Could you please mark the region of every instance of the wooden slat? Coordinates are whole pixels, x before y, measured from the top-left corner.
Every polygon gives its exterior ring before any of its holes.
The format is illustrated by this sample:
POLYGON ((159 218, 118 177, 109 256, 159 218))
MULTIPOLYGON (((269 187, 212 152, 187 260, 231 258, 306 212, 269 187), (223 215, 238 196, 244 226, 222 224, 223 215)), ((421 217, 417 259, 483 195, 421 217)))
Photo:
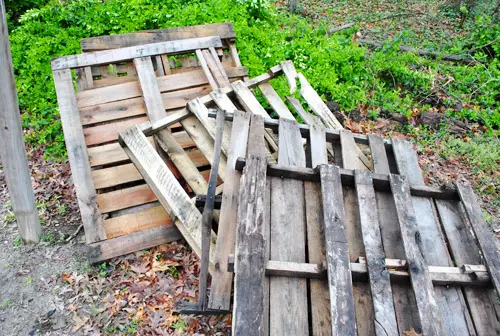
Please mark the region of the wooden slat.
POLYGON ((260 84, 258 87, 270 105, 278 115, 280 118, 284 118, 292 120, 296 120, 292 114, 284 103, 281 98, 271 85, 269 82, 260 84))
POLYGON ((232 23, 218 23, 214 24, 209 24, 193 26, 179 27, 157 30, 148 30, 132 33, 87 38, 81 39, 81 47, 84 52, 108 49, 121 48, 157 42, 178 40, 212 36, 218 36, 222 39, 234 39, 236 36, 232 23))
POLYGON ((347 234, 346 229, 344 206, 342 201, 343 196, 339 170, 337 166, 327 165, 320 165, 320 171, 323 213, 327 269, 329 289, 330 301, 331 325, 332 335, 356 335, 356 320, 354 302, 355 298, 353 294, 347 234))
MULTIPOLYGON (((424 259, 427 264, 439 266, 451 266, 452 262, 448 252, 446 244, 440 228, 440 224, 436 216, 434 207, 431 199, 416 196, 412 196, 411 199, 414 209, 418 209, 418 215, 416 218, 418 230, 421 238, 419 244, 424 259)), ((435 288, 437 302, 443 318, 445 334, 466 334, 470 328, 467 323, 468 317, 467 307, 462 304, 463 296, 461 292, 454 288, 435 288)), ((393 150, 400 175, 406 176, 411 184, 420 185, 425 185, 424 180, 418 164, 418 158, 410 143, 393 139, 393 150)))
POLYGON ((167 212, 171 212, 176 218, 175 223, 182 235, 197 255, 200 256, 201 236, 201 215, 179 183, 165 165, 139 128, 135 127, 120 134, 120 139, 127 153, 136 167, 141 170, 141 174, 154 192, 167 212))
POLYGON ((172 224, 168 225, 160 226, 111 239, 104 240, 100 242, 94 243, 89 245, 89 249, 88 258, 91 263, 97 263, 119 256, 153 247, 159 245, 164 244, 181 239, 182 237, 177 228, 172 224))
MULTIPOLYGON (((406 259, 403 245, 401 243, 402 239, 393 198, 390 192, 376 191, 377 205, 377 209, 380 217, 380 221, 383 244, 386 255, 389 258, 406 259)), ((398 324, 399 334, 412 329, 421 330, 419 318, 414 294, 410 286, 406 284, 396 283, 392 283, 393 299, 398 324)), ((369 140, 374 168, 375 173, 389 175, 390 171, 387 154, 381 137, 374 135, 369 135, 369 140)))
POLYGON ((214 90, 218 89, 218 85, 216 81, 215 80, 214 76, 211 72, 207 63, 207 61, 204 54, 199 48, 197 51, 196 49, 196 54, 203 70, 203 72, 212 90, 214 90))
MULTIPOLYGON (((215 265, 219 265, 214 271, 212 275, 212 282, 211 293, 208 307, 212 309, 225 310, 229 310, 230 306, 232 279, 232 273, 227 271, 227 258, 234 250, 238 202, 238 196, 240 188, 240 180, 241 174, 234 169, 237 158, 245 155, 247 147, 247 142, 249 127, 250 114, 241 112, 236 112, 231 135, 231 146, 227 160, 228 164, 226 171, 223 198, 219 219, 219 226, 216 246, 214 256, 215 265)), ((242 197, 247 197, 247 195, 241 196, 242 197)))
POLYGON ((263 119, 253 115, 249 139, 249 161, 242 178, 242 186, 239 196, 238 220, 237 227, 235 255, 235 296, 233 312, 233 334, 238 335, 242 334, 249 335, 264 335, 265 326, 264 303, 265 267, 267 261, 266 248, 266 241, 264 224, 266 188, 266 167, 267 163, 264 149, 264 128, 263 119))
POLYGON ((97 189, 107 188, 131 182, 138 181, 142 180, 142 176, 136 168, 130 163, 126 164, 108 168, 97 170, 92 171, 92 176, 95 187, 97 189))
POLYGON ((214 58, 210 51, 205 49, 202 52, 208 67, 213 75, 216 82, 216 88, 230 87, 230 83, 226 73, 223 69, 219 59, 217 56, 214 58))
POLYGON ((237 81, 232 83, 232 87, 240 104, 244 107, 247 112, 254 113, 262 116, 266 118, 271 118, 267 112, 258 101, 256 98, 246 85, 241 81, 237 81))
POLYGON ((457 183, 457 188, 472 228, 477 239, 481 251, 494 286, 499 296, 500 294, 500 255, 494 239, 493 233, 489 230, 482 214, 481 208, 473 191, 470 185, 466 185, 461 183, 457 183))
POLYGON ((143 185, 136 186, 129 188, 123 189, 97 195, 97 202, 101 213, 106 213, 123 209, 151 202, 157 201, 157 197, 149 187, 145 184, 143 185))
POLYGON ((107 50, 87 53, 78 55, 64 56, 52 59, 51 64, 53 70, 57 70, 83 67, 87 66, 104 64, 115 63, 140 57, 145 57, 163 54, 175 55, 181 53, 192 52, 198 49, 213 47, 222 47, 220 37, 213 36, 211 37, 196 38, 185 40, 169 41, 129 47, 113 50, 107 50))
MULTIPOLYGON (((271 182, 271 259, 281 261, 304 262, 306 257, 305 244, 305 222, 304 189, 302 181, 281 179, 272 177, 271 182)), ((270 280, 270 335, 308 335, 307 282, 303 279, 275 277, 270 280)), ((285 119, 280 119, 278 160, 279 164, 305 167, 305 154, 302 147, 302 139, 296 122, 285 119)))
MULTIPOLYGON (((460 202, 448 200, 435 200, 440 219, 447 237, 449 246, 454 260, 457 265, 472 264, 478 264, 482 262, 482 257, 471 229, 465 220, 462 211, 460 211, 460 202)), ((493 288, 483 289, 464 287, 463 291, 473 322, 477 335, 496 335, 500 334, 500 322, 494 309, 498 307, 497 300, 497 296, 493 288)))
POLYGON ((431 279, 422 253, 419 248, 422 236, 418 228, 417 219, 414 210, 409 190, 409 185, 406 179, 398 175, 391 174, 390 180, 402 236, 403 243, 408 264, 413 288, 419 313, 422 330, 424 335, 444 335, 442 317, 440 313, 431 279))
POLYGON ((361 228, 367 263, 372 298, 374 309, 374 317, 377 322, 375 325, 375 331, 377 336, 391 335, 395 336, 399 335, 397 326, 395 310, 392 298, 392 290, 388 272, 385 268, 385 257, 379 223, 379 217, 373 184, 370 173, 357 170, 355 176, 357 200, 359 212, 361 228))
POLYGON ((290 88, 290 94, 292 94, 296 91, 297 87, 296 81, 298 76, 295 68, 292 62, 288 60, 280 63, 281 68, 287 80, 288 84, 290 88))
POLYGON ((219 90, 215 91, 210 94, 213 100, 217 105, 220 108, 225 110, 226 112, 231 113, 235 113, 237 109, 233 103, 225 93, 224 94, 222 90, 219 90))
POLYGON ((173 222, 165 210, 162 206, 155 206, 157 207, 150 208, 121 216, 104 220, 104 225, 108 239, 110 239, 140 231, 160 226, 169 225, 173 222))
POLYGON ((87 243, 93 243, 107 238, 103 227, 102 218, 97 206, 96 197, 96 193, 86 150, 84 134, 80 121, 73 84, 71 70, 55 70, 53 73, 59 107, 71 169, 82 220, 84 226, 87 243))
MULTIPOLYGON (((169 158, 179 170, 191 189, 196 193, 203 193, 207 188, 207 183, 199 173, 196 167, 182 148, 176 141, 170 130, 165 129, 156 133, 154 137, 164 152, 167 153, 169 158)), ((157 81, 153 71, 151 57, 135 58, 134 63, 138 74, 141 87, 149 118, 153 123, 166 116, 166 115, 157 81)))
MULTIPOLYGON (((360 222, 357 205, 356 194, 354 188, 345 187, 343 188, 346 229, 349 242, 349 254, 355 258, 361 255, 365 255, 360 222)), ((364 283, 355 283, 353 289, 355 297, 356 321, 359 335, 373 335, 375 332, 373 305, 370 293, 370 287, 364 283)), ((358 149, 355 143, 354 137, 350 131, 339 130, 343 168, 366 170, 366 168, 358 158, 357 151, 358 149)))
POLYGON ((85 138, 85 142, 87 146, 92 146, 107 143, 118 140, 118 134, 123 131, 133 126, 141 124, 150 120, 144 116, 142 117, 134 118, 107 124, 85 128, 83 132, 85 138))
MULTIPOLYGON (((304 182, 306 220, 308 255, 309 262, 319 264, 326 261, 325 244, 323 229, 323 223, 321 189, 321 184, 313 182, 304 182)), ((331 335, 330 306, 328 282, 325 280, 310 280, 311 314, 311 329, 313 335, 331 335)), ((326 146, 324 129, 318 126, 313 126, 310 133, 311 161, 313 167, 328 163, 326 152, 325 150, 326 146)))

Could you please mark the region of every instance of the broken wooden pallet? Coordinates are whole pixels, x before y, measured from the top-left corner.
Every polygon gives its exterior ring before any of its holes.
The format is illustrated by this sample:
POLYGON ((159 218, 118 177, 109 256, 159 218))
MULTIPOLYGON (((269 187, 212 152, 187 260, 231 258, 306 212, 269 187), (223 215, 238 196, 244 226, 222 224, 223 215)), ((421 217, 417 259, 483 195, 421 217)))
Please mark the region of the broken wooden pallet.
POLYGON ((234 260, 235 280, 235 299, 233 311, 233 330, 255 335, 299 334, 366 335, 399 335, 412 328, 426 335, 491 335, 500 332, 492 284, 498 289, 498 251, 492 246, 493 238, 480 214, 480 209, 470 187, 460 184, 451 189, 427 187, 419 179, 384 172, 374 173, 322 164, 313 169, 298 166, 289 160, 291 153, 298 157, 306 156, 301 145, 290 148, 289 143, 300 143, 303 135, 310 143, 310 162, 326 161, 326 141, 333 141, 333 147, 340 144, 343 162, 357 152, 349 150, 355 142, 369 144, 376 171, 384 164, 389 170, 391 160, 399 173, 421 175, 414 152, 409 143, 395 140, 384 142, 381 138, 328 130, 318 137, 314 127, 300 126, 284 119, 261 122, 266 127, 278 129, 280 144, 287 149, 278 153, 286 157, 287 165, 278 157, 278 165, 263 165, 264 156, 250 155, 250 143, 256 143, 252 121, 247 159, 237 159, 236 170, 245 170, 239 195, 242 207, 238 210, 237 241, 234 260), (273 234, 279 221, 290 218, 284 212, 289 212, 301 220, 300 228, 289 233, 281 232, 279 238, 287 242, 298 252, 307 244, 307 251, 318 251, 322 256, 305 264, 304 251, 291 260, 291 253, 272 252, 277 247, 286 251, 291 247, 283 247, 273 234), (345 192, 350 190, 353 196, 364 250, 362 255, 367 264, 353 263, 360 254, 354 254, 347 224, 347 205, 350 201, 345 192), (353 284, 368 280, 374 317, 361 323, 353 284), (305 188, 309 184, 309 193, 289 193, 276 205, 273 201, 290 181, 305 188), (313 282, 321 282, 330 300, 313 295, 313 282), (401 248, 405 262, 394 265, 394 248, 401 248), (320 232, 316 238, 297 241, 302 232, 320 232), (277 281, 289 291, 282 294, 271 285, 277 281), (300 286, 308 282, 309 296, 301 295, 300 286), (438 248, 444 248, 443 255, 434 254, 438 248), (402 301, 403 296, 412 297, 414 301, 402 301), (323 159, 314 158, 315 153, 322 153, 323 159), (480 250, 483 254, 485 265, 481 265, 480 250), (427 214, 426 204, 435 211, 427 214), (477 265, 466 265, 465 260, 472 261, 477 265), (394 212, 387 212, 389 201, 394 212), (453 268, 451 255, 458 267, 453 268), (256 253, 248 253, 254 246, 256 253), (401 264, 407 264, 402 271, 401 264))
MULTIPOLYGON (((122 48, 114 51, 104 51, 57 59, 53 61, 54 69, 69 67, 61 70, 54 70, 54 75, 59 87, 58 95, 69 155, 88 242, 92 246, 90 260, 98 261, 181 238, 169 216, 118 143, 118 132, 150 120, 154 121, 183 108, 188 100, 211 91, 206 72, 197 58, 189 55, 199 50, 203 52, 211 63, 231 81, 247 76, 246 69, 241 66, 234 43, 234 31, 231 24, 215 24, 206 26, 197 26, 87 39, 81 42, 84 51, 122 48), (148 52, 148 46, 133 47, 139 44, 162 41, 162 39, 170 42, 155 44, 150 57, 132 57, 134 50, 141 50, 145 56, 148 52), (75 94, 71 81, 71 68, 76 70, 79 92, 75 94), (218 32, 224 38, 210 37, 212 32, 218 32), (177 41, 181 39, 194 37, 198 39, 177 41), (222 49, 229 52, 222 55, 222 49), (161 49, 165 45, 171 49, 161 49), (176 54, 176 61, 171 57, 176 54)), ((207 133, 194 116, 172 126, 155 144, 159 151, 165 146, 169 152, 163 157, 188 194, 205 193, 211 160, 210 143, 207 139, 207 133)))

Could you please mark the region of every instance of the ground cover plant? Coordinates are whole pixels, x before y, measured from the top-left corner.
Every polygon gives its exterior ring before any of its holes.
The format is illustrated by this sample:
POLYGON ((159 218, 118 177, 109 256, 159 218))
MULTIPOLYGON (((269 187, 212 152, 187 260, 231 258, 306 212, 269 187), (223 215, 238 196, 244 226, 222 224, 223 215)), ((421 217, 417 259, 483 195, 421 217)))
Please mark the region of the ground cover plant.
MULTIPOLYGON (((500 234, 500 142, 498 135, 500 120, 500 26, 495 3, 484 1, 465 2, 429 0, 398 1, 394 0, 347 1, 303 0, 296 15, 288 13, 286 3, 262 0, 7 0, 11 45, 19 99, 38 207, 46 233, 41 247, 55 248, 40 255, 71 255, 75 241, 73 233, 79 227, 79 214, 73 191, 50 66, 51 57, 80 53, 80 39, 85 37, 217 22, 233 22, 237 35, 237 45, 242 61, 252 76, 258 75, 285 59, 291 60, 317 90, 346 128, 354 132, 373 133, 401 138, 414 142, 428 183, 439 184, 466 179, 470 181, 479 195, 486 218, 496 232, 500 234), (398 51, 401 45, 473 58, 473 63, 447 62, 398 51), (379 41, 383 46, 373 49, 359 42, 365 39, 379 41), (354 27, 329 34, 331 28, 354 22, 354 27)), ((174 244, 115 259, 96 268, 81 263, 61 266, 59 275, 39 287, 49 295, 57 296, 55 309, 64 311, 68 333, 100 331, 109 334, 147 333, 153 328, 156 333, 216 332, 225 333, 229 331, 230 320, 225 317, 214 319, 183 319, 154 313, 170 309, 175 298, 193 298, 195 294, 197 266, 194 255, 181 244, 174 244), (186 281, 190 284, 158 297, 154 292, 186 281), (140 277, 140 284, 131 280, 140 277)), ((22 259, 20 240, 16 240, 14 218, 7 202, 7 195, 0 165, 0 227, 7 228, 0 240, 10 242, 5 253, 22 259)), ((0 297, 0 323, 8 311, 24 311, 13 290, 9 297, 0 297)), ((8 279, 24 279, 23 286, 34 286, 27 268, 10 266, 3 269, 8 279)), ((45 312, 33 323, 25 322, 34 330, 55 330, 54 316, 45 312)), ((274 85, 282 96, 288 93, 281 77, 274 85)))

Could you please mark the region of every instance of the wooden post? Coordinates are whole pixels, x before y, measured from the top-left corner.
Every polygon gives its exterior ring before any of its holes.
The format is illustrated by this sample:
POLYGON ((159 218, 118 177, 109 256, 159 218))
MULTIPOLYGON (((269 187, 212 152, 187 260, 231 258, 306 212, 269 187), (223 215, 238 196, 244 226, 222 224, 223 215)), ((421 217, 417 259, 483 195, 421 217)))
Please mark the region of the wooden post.
POLYGON ((2 105, 0 112, 0 156, 5 171, 7 184, 12 204, 21 236, 25 243, 38 243, 41 233, 41 228, 35 203, 34 194, 31 183, 31 177, 27 161, 16 90, 8 34, 4 1, 0 0, 0 79, 0 101, 2 105))

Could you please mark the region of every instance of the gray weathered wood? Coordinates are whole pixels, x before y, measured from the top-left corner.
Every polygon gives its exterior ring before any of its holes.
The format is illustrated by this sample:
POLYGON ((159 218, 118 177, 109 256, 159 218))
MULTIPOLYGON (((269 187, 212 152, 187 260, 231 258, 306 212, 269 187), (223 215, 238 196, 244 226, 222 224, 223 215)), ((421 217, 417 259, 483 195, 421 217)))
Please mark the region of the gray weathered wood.
POLYGON ((208 82, 212 89, 212 90, 216 90, 218 89, 218 85, 215 79, 208 66, 205 56, 202 51, 203 50, 197 49, 196 52, 197 57, 200 64, 206 77, 207 77, 208 82))
POLYGON ((468 185, 457 183, 457 188, 472 228, 477 239, 485 262, 493 283, 498 295, 500 295, 500 255, 494 239, 493 233, 489 230, 482 214, 482 212, 476 197, 470 185, 468 185))
MULTIPOLYGON (((227 75, 217 55, 213 55, 210 51, 205 49, 206 50, 202 50, 203 55, 210 71, 213 75, 218 88, 230 87, 230 83, 227 75)), ((215 50, 214 48, 214 53, 216 53, 215 50)))
POLYGON ((2 79, 0 83, 0 99, 2 107, 0 111, 0 155, 6 178, 7 185, 20 236, 25 243, 37 243, 42 233, 33 191, 30 172, 27 160, 19 109, 11 56, 4 1, 0 1, 0 74, 2 79))
POLYGON ((369 173, 356 170, 355 174, 356 190, 361 228, 369 275, 371 292, 374 307, 375 331, 378 336, 391 335, 395 336, 399 335, 393 301, 391 285, 388 272, 385 268, 385 255, 382 243, 375 193, 373 186, 373 181, 369 173))
POLYGON ((212 284, 209 302, 209 309, 230 310, 230 305, 232 281, 232 273, 227 271, 227 258, 234 250, 239 191, 241 174, 234 169, 236 160, 240 156, 244 156, 246 152, 249 127, 250 114, 241 112, 235 112, 235 118, 233 122, 231 138, 231 145, 228 157, 228 165, 226 171, 223 199, 221 209, 219 220, 219 226, 214 257, 215 268, 212 274, 212 284))
POLYGON ((320 169, 324 227, 328 281, 329 285, 331 318, 332 335, 356 335, 356 320, 354 302, 355 301, 352 284, 349 253, 344 208, 342 187, 340 179, 340 173, 338 167, 330 165, 321 165, 320 169))
POLYGON ((369 144, 372 155, 372 159, 374 171, 378 173, 383 173, 390 174, 389 164, 384 143, 384 139, 377 135, 373 135, 368 135, 369 144))
POLYGON ((287 60, 280 63, 280 65, 289 85, 290 89, 290 94, 293 94, 297 89, 297 83, 296 85, 297 77, 297 73, 292 61, 287 60))
POLYGON ((266 248, 266 241, 264 224, 265 218, 266 176, 266 163, 265 153, 262 149, 264 142, 264 130, 262 118, 258 116, 252 116, 252 121, 248 144, 249 158, 249 163, 244 172, 240 190, 237 227, 235 269, 236 273, 235 280, 235 302, 233 310, 233 335, 264 335, 265 326, 264 303, 265 279, 265 266, 267 261, 266 248))
POLYGON ((140 57, 145 57, 163 54, 175 55, 181 53, 192 52, 198 49, 202 49, 212 47, 222 47, 221 39, 217 36, 211 37, 193 38, 194 39, 172 41, 162 42, 116 49, 106 50, 76 55, 58 57, 53 59, 51 63, 53 70, 58 70, 72 68, 77 68, 95 65, 114 63, 129 60, 140 57))
POLYGON ((258 86, 264 96, 270 105, 278 115, 280 118, 284 118, 292 120, 296 120, 292 114, 284 103, 281 98, 271 85, 271 84, 267 82, 261 84, 258 86))
POLYGON ((102 218, 97 206, 96 197, 96 192, 92 178, 92 174, 87 152, 83 130, 81 125, 79 112, 76 104, 76 100, 72 78, 71 70, 68 69, 64 70, 55 70, 53 73, 61 118, 69 160, 83 224, 84 226, 87 243, 92 243, 106 239, 102 218))
POLYGON ((406 179, 398 175, 391 175, 390 177, 392 190, 403 241, 405 252, 409 266, 409 271, 419 313, 422 330, 424 335, 444 335, 442 317, 437 303, 431 278, 422 253, 419 248, 422 238, 418 228, 418 225, 409 190, 409 185, 406 179))
MULTIPOLYGON (((271 181, 271 237, 270 246, 272 259, 280 261, 304 262, 306 258, 305 243, 305 230, 304 189, 302 181, 284 179, 273 177, 271 181)), ((308 323, 307 284, 305 279, 299 279, 279 277, 272 277, 270 281, 270 335, 307 335, 309 331, 308 323)), ((283 165, 305 167, 305 155, 302 145, 302 141, 297 122, 280 118, 278 162, 283 165)))
MULTIPOLYGON (((441 230, 439 221, 436 215, 432 200, 427 198, 412 196, 411 198, 414 210, 418 211, 416 219, 418 229, 420 236, 419 246, 425 261, 428 265, 445 266, 451 266, 452 262, 441 230)), ((454 288, 435 288, 437 302, 443 318, 444 327, 443 332, 446 334, 464 334, 468 333, 469 327, 467 322, 468 318, 468 311, 466 306, 461 303, 463 300, 463 294, 454 288)), ((410 184, 425 185, 422 173, 418 164, 418 159, 416 153, 409 142, 393 139, 393 149, 398 169, 400 174, 407 177, 410 184)))

